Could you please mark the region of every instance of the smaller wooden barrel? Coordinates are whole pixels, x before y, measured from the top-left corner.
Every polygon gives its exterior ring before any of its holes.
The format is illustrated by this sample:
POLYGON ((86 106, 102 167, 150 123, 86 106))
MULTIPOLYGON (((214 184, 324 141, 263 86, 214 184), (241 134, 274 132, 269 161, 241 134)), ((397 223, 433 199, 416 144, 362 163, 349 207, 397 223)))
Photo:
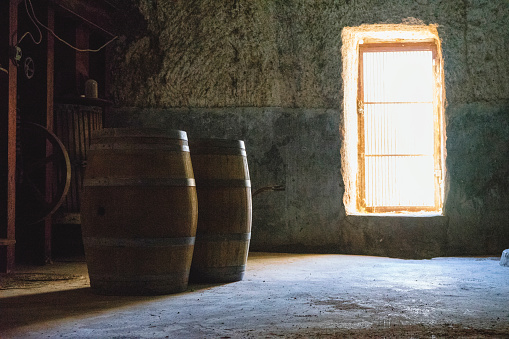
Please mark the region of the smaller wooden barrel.
POLYGON ((191 280, 197 282, 230 282, 242 280, 245 272, 251 234, 252 212, 251 187, 246 152, 244 142, 240 140, 210 139, 190 140, 190 150, 196 182, 198 201, 198 222, 195 246, 190 276, 191 280))
POLYGON ((196 191, 186 131, 164 131, 153 129, 129 129, 106 129, 93 131, 82 193, 82 233, 91 287, 97 292, 104 294, 123 295, 147 295, 180 292, 187 288, 196 232, 197 216, 197 204, 196 191))
POLYGON ((55 132, 66 148, 68 152, 71 164, 71 182, 68 193, 61 207, 55 215, 57 223, 74 223, 80 224, 80 197, 85 166, 87 159, 87 153, 90 146, 90 139, 92 131, 102 129, 103 113, 103 108, 99 106, 93 106, 73 104, 64 104, 56 103, 54 106, 55 132))

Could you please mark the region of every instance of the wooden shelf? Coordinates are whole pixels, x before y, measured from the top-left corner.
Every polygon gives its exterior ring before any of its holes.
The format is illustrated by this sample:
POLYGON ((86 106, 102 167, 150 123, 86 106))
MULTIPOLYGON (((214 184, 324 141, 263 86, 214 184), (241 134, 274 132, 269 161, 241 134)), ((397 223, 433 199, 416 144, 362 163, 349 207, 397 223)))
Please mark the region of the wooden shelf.
POLYGON ((0 246, 5 246, 14 245, 16 242, 16 240, 6 239, 0 239, 0 246))
POLYGON ((80 225, 81 223, 81 214, 79 213, 56 213, 53 218, 53 220, 54 224, 69 225, 80 225))
POLYGON ((87 106, 94 106, 105 107, 110 106, 114 103, 113 102, 105 99, 98 98, 76 97, 58 97, 53 101, 57 104, 71 104, 87 106))

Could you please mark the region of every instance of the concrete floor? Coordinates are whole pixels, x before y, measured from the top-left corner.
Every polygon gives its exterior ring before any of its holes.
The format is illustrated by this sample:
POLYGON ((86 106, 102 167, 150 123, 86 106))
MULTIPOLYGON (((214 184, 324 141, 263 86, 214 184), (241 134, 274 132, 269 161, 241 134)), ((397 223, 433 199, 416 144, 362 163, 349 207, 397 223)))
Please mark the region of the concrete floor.
POLYGON ((449 337, 480 338, 490 337, 509 338, 509 267, 499 266, 499 258, 438 258, 431 260, 406 260, 377 257, 338 255, 313 255, 250 253, 247 272, 243 281, 228 284, 190 285, 186 292, 172 295, 148 297, 120 297, 95 295, 89 287, 85 262, 59 262, 43 267, 20 267, 14 275, 0 276, 0 338, 154 338, 289 338, 374 337, 432 338, 449 337))

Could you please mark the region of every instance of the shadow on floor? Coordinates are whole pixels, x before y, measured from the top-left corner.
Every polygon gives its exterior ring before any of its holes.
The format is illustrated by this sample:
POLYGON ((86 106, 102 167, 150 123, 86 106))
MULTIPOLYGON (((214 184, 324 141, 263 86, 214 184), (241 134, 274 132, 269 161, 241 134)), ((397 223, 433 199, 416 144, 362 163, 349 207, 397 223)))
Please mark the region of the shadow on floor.
POLYGON ((119 309, 161 300, 166 300, 187 294, 214 287, 219 286, 224 284, 190 284, 187 290, 184 292, 174 294, 153 296, 113 296, 101 295, 94 293, 90 287, 86 287, 64 290, 8 297, 0 299, 0 333, 8 330, 12 330, 22 326, 27 326, 39 323, 67 320, 68 321, 74 317, 95 316, 108 312, 114 309, 119 309))

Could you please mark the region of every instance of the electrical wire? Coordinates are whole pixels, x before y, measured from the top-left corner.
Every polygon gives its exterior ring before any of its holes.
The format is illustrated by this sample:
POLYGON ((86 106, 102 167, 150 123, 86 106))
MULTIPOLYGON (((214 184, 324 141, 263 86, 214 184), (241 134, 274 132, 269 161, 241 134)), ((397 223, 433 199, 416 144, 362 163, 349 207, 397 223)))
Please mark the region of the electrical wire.
MULTIPOLYGON (((31 32, 28 31, 23 34, 23 35, 18 41, 16 45, 17 47, 25 37, 25 36, 29 35, 34 43, 34 44, 38 45, 41 43, 42 39, 42 32, 41 30, 32 17, 29 12, 28 6, 27 5, 27 1, 24 1, 26 10, 29 17, 32 22, 37 29, 39 33, 40 39, 39 37, 39 41, 35 41, 35 39, 31 33, 31 32)), ((33 12, 33 8, 32 6, 32 10, 33 12)), ((35 13, 34 16, 35 18, 35 13)))
MULTIPOLYGON (((46 26, 40 22, 35 14, 31 0, 25 0, 25 5, 28 15, 34 24, 35 24, 39 31, 41 36, 42 41, 42 34, 40 29, 38 25, 42 26, 44 28, 49 32, 57 39, 66 45, 75 50, 81 52, 98 52, 104 48, 112 42, 118 38, 118 36, 115 36, 97 49, 81 49, 74 46, 58 36, 52 29, 46 26), (29 4, 32 11, 32 16, 30 13, 27 3, 29 4), (33 19, 32 17, 33 14, 33 19)), ((18 42, 18 45, 24 37, 28 34, 32 37, 32 40, 37 44, 34 39, 31 33, 26 32, 18 42)))

